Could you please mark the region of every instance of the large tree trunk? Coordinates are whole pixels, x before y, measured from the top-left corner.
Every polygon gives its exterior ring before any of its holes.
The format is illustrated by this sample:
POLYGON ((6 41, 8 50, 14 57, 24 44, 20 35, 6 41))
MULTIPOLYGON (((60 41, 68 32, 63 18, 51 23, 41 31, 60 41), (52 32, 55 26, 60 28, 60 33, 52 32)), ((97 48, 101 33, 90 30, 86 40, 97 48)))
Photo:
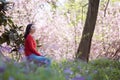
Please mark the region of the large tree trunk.
POLYGON ((79 45, 79 47, 76 54, 76 58, 79 59, 83 60, 87 62, 89 61, 89 57, 91 44, 92 38, 94 31, 97 17, 99 5, 99 1, 101 0, 89 0, 89 4, 88 9, 87 16, 85 24, 82 35, 81 41, 79 45))

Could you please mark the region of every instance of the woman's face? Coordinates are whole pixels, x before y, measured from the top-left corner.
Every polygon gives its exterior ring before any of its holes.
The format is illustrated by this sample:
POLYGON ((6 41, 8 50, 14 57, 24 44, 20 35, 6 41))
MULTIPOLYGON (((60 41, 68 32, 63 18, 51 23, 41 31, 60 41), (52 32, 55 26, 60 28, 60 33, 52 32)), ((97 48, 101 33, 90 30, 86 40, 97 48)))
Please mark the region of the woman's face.
POLYGON ((29 32, 34 33, 36 29, 36 28, 33 24, 31 27, 31 31, 29 32))

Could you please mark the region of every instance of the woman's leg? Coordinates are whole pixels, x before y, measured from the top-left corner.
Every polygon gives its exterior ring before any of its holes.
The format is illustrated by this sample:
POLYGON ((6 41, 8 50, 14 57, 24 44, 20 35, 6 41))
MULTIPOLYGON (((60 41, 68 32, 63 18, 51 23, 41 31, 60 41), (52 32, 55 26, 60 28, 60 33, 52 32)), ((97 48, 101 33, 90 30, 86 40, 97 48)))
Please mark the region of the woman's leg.
POLYGON ((48 66, 50 66, 51 62, 51 60, 43 56, 38 56, 34 54, 32 54, 28 57, 31 59, 38 61, 43 62, 48 66))

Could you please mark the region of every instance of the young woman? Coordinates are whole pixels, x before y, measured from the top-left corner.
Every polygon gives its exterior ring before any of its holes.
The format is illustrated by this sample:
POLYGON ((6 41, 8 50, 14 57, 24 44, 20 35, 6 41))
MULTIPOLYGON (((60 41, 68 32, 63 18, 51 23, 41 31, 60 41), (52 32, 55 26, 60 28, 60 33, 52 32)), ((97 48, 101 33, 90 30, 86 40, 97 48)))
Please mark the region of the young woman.
POLYGON ((41 53, 36 50, 36 42, 34 38, 33 37, 34 31, 35 33, 35 28, 34 24, 28 24, 26 28, 25 34, 24 35, 25 41, 24 45, 25 43, 25 56, 29 59, 31 59, 37 61, 44 62, 44 63, 48 65, 46 66, 50 66, 50 62, 52 62, 47 58, 43 56, 42 55, 41 53))

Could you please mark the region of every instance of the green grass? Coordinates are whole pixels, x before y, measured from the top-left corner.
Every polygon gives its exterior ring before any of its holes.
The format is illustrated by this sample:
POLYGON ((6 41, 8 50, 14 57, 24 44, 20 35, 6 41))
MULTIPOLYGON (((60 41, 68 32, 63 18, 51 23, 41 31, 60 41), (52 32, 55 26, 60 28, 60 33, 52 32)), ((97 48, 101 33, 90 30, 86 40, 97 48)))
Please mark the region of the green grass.
POLYGON ((115 61, 107 59, 99 59, 97 60, 91 61, 88 63, 83 62, 79 61, 69 61, 65 60, 62 62, 56 63, 58 62, 53 62, 50 68, 40 67, 36 66, 38 65, 32 64, 26 65, 26 63, 16 63, 12 62, 6 63, 1 62, 0 67, 0 80, 71 80, 76 77, 84 77, 85 80, 120 80, 120 63, 119 61, 115 61))

